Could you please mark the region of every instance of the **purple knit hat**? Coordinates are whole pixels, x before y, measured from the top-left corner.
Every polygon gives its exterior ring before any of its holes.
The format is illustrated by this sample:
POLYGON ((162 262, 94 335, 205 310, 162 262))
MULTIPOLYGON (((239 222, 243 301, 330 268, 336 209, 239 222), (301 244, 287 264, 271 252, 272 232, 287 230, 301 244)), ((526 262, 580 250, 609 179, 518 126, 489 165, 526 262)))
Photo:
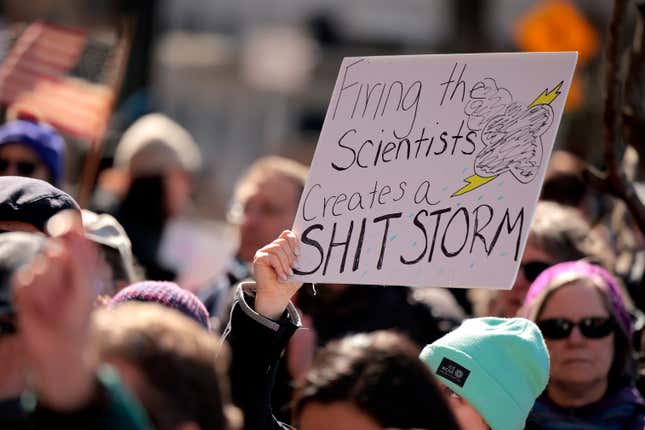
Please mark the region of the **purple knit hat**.
POLYGON ((618 320, 619 325, 628 336, 631 336, 633 331, 632 322, 624 301, 622 297, 621 289, 612 275, 602 267, 580 260, 581 261, 567 262, 554 265, 542 272, 532 284, 528 291, 522 308, 519 313, 521 315, 533 320, 536 315, 537 310, 542 307, 546 294, 552 290, 551 285, 555 279, 567 274, 578 275, 588 278, 599 280, 599 284, 605 291, 613 308, 614 313, 618 320))
POLYGON ((210 330, 209 314, 207 310, 198 298, 191 292, 180 287, 176 284, 172 282, 158 281, 141 281, 143 282, 134 283, 118 292, 112 299, 110 303, 110 307, 114 307, 120 303, 131 301, 150 302, 156 302, 166 307, 174 309, 194 320, 207 329, 210 330))

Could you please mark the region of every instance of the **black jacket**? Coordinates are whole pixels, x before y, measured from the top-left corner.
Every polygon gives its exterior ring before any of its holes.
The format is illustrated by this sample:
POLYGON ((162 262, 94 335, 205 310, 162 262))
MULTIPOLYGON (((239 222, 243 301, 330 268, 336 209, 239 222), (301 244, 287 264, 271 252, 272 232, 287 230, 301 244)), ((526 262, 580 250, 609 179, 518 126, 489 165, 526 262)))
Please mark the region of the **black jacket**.
POLYGON ((249 287, 254 284, 241 284, 237 291, 229 326, 224 334, 231 346, 232 356, 230 372, 233 401, 244 413, 244 429, 249 430, 272 429, 287 429, 292 427, 278 421, 273 415, 271 407, 272 392, 279 361, 292 335, 301 325, 300 318, 294 306, 291 303, 278 321, 271 320, 253 311, 253 295, 249 287))

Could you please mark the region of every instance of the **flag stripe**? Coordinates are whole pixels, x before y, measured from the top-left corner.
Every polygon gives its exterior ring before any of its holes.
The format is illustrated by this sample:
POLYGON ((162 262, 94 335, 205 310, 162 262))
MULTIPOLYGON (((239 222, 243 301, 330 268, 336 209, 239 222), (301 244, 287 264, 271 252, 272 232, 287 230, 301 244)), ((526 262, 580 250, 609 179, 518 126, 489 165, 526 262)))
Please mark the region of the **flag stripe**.
POLYGON ((106 126, 114 96, 113 91, 106 85, 98 84, 71 77, 67 75, 78 62, 88 39, 87 32, 65 28, 41 22, 37 22, 29 26, 21 35, 0 68, 0 103, 20 105, 21 109, 30 110, 65 133, 90 140, 94 140, 101 136, 106 126))

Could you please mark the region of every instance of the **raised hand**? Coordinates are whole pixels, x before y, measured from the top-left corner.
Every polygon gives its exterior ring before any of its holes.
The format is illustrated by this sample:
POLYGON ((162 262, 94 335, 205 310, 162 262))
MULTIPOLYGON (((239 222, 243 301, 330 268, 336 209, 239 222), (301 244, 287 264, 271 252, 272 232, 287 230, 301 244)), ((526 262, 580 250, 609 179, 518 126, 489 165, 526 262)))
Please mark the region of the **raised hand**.
POLYGON ((52 219, 48 225, 49 234, 54 237, 49 241, 44 253, 19 272, 14 279, 14 293, 18 311, 19 328, 24 344, 32 388, 36 390, 42 401, 52 408, 64 411, 79 408, 91 397, 94 387, 94 371, 84 358, 88 340, 88 332, 90 316, 96 294, 98 255, 95 245, 85 239, 80 217, 74 213, 61 213, 52 219))
POLYGON ((293 272, 292 268, 299 254, 298 238, 291 230, 284 230, 277 239, 257 251, 254 258, 253 266, 257 287, 255 303, 255 311, 271 319, 278 319, 286 308, 291 298, 303 284, 296 282, 290 282, 293 272))

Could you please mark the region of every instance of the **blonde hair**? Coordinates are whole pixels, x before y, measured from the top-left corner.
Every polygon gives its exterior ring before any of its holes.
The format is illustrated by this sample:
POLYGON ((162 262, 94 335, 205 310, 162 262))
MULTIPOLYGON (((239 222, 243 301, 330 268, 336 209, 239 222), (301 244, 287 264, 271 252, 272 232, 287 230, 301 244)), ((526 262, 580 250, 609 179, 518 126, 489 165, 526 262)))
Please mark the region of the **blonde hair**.
POLYGON ((294 160, 278 156, 266 156, 258 159, 248 168, 244 175, 237 183, 235 193, 237 199, 248 185, 257 183, 276 176, 283 177, 293 182, 299 189, 298 196, 305 185, 308 173, 308 167, 294 160))

